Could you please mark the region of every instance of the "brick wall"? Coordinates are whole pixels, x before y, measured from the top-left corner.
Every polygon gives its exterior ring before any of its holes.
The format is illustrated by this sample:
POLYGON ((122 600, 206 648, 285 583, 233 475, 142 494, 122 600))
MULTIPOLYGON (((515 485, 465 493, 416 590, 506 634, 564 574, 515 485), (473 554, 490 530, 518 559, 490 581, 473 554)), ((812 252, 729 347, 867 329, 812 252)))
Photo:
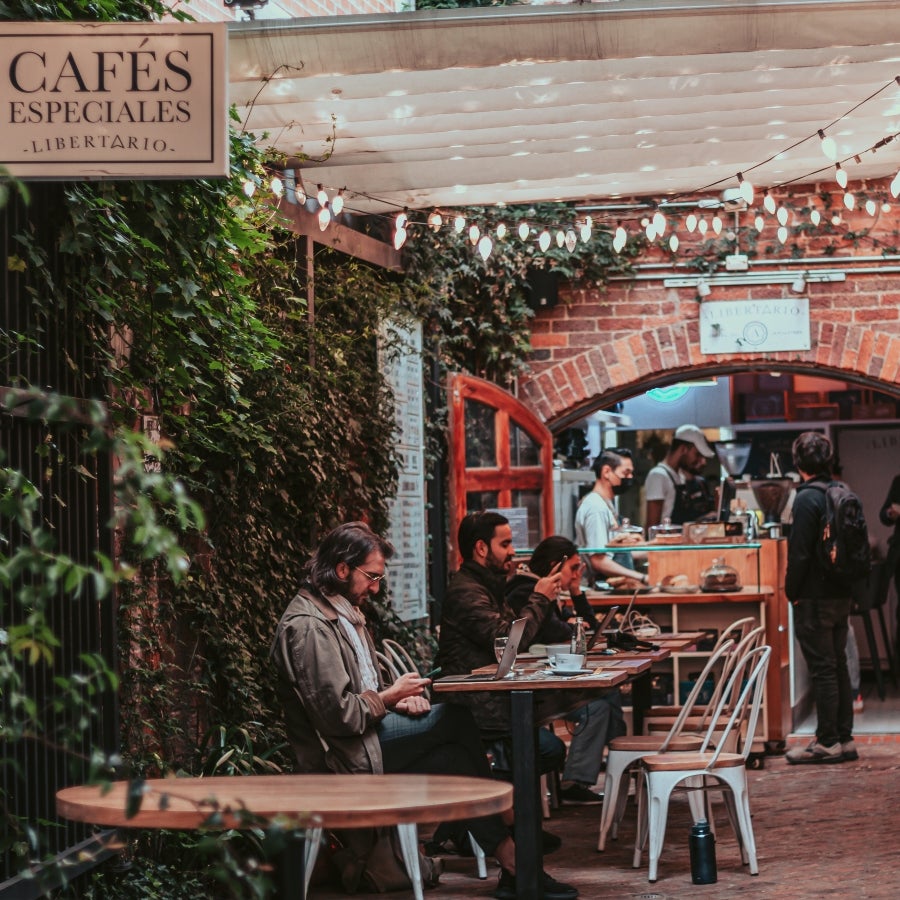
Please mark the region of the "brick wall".
MULTIPOLYGON (((699 304, 695 288, 665 288, 661 280, 676 273, 675 269, 659 273, 659 280, 618 282, 604 288, 575 284, 561 285, 559 305, 536 314, 533 327, 532 374, 520 382, 519 395, 550 426, 559 426, 628 396, 690 374, 760 370, 811 372, 841 378, 852 376, 870 386, 896 393, 900 379, 900 273, 866 274, 865 268, 900 266, 895 247, 899 242, 900 205, 886 194, 886 183, 850 186, 859 196, 858 207, 871 197, 878 197, 879 212, 875 219, 860 208, 850 211, 843 206, 843 193, 828 197, 832 205, 822 228, 807 230, 809 204, 824 208, 818 189, 781 198, 793 209, 789 227, 804 225, 782 246, 774 236, 778 225, 770 215, 756 248, 759 259, 771 260, 773 270, 792 257, 834 257, 825 267, 847 271, 846 282, 808 284, 806 293, 810 302, 811 349, 807 352, 701 354, 699 342, 699 304), (883 214, 879 209, 883 200, 892 201, 892 211, 883 214), (834 211, 840 211, 841 221, 836 225, 829 224, 834 211)), ((710 300, 792 298, 788 284, 715 287, 710 300)), ((679 226, 681 244, 676 258, 655 249, 637 262, 683 262, 703 248, 679 226)), ((751 224, 757 211, 742 213, 741 226, 751 224)), ((791 270, 803 275, 804 267, 792 265, 791 270)), ((677 274, 696 274, 681 268, 677 274)))

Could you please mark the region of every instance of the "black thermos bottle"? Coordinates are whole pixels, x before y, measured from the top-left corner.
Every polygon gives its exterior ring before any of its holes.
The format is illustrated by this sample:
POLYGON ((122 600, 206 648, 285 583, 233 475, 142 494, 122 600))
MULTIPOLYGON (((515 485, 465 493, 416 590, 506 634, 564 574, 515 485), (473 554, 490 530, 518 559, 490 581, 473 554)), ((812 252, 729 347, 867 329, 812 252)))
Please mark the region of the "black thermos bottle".
POLYGON ((701 820, 692 826, 689 840, 692 882, 696 884, 712 884, 717 882, 717 869, 715 851, 715 837, 706 820, 701 820))

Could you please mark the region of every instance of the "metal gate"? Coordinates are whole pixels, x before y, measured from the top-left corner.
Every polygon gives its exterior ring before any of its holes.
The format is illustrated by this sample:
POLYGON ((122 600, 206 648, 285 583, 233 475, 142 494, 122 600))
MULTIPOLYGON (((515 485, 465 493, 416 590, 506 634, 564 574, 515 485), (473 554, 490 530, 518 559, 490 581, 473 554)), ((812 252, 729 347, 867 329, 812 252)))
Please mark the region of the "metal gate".
MULTIPOLYGON (((26 336, 0 344, 0 393, 11 387, 30 387, 80 400, 103 397, 103 386, 90 377, 90 346, 83 340, 72 312, 72 262, 58 254, 52 225, 59 221, 63 186, 30 184, 30 203, 13 198, 0 213, 0 244, 3 250, 3 290, 0 299, 0 328, 7 335, 26 336), (52 303, 35 303, 33 291, 41 298, 47 295, 46 279, 39 280, 16 235, 31 231, 47 256, 54 287, 52 303)), ((92 746, 111 752, 118 748, 117 702, 109 698, 73 753, 61 753, 51 736, 66 724, 65 713, 54 713, 55 675, 77 672, 81 653, 101 654, 112 665, 115 657, 115 605, 109 596, 100 602, 87 591, 78 600, 66 595, 53 598, 47 619, 61 643, 53 665, 22 663, 21 676, 41 711, 44 731, 30 738, 0 745, 0 801, 5 813, 33 824, 42 820, 55 821, 55 791, 84 779, 92 746)), ((108 525, 112 516, 111 459, 82 456, 78 431, 30 420, 24 409, 0 410, 0 465, 22 470, 41 493, 40 516, 55 536, 55 551, 90 566, 96 550, 113 557, 112 535, 108 525), (76 465, 88 470, 90 476, 76 470, 76 465)), ((0 855, 0 898, 40 896, 35 880, 16 877, 24 859, 13 847, 0 855)), ((42 854, 63 855, 87 839, 87 827, 60 821, 59 826, 40 829, 45 839, 42 854)), ((0 601, 0 629, 21 620, 24 612, 8 597, 0 601)), ((6 554, 24 537, 2 519, 0 537, 7 539, 6 554)))

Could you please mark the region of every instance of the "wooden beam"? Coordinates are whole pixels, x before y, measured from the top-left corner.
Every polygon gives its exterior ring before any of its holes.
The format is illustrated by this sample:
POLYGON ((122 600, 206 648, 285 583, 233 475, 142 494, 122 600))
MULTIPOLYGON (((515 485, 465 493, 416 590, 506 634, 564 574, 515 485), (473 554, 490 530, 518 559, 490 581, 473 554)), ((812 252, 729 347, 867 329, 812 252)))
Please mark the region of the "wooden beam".
POLYGON ((316 243, 330 247, 353 257, 392 271, 403 272, 400 253, 390 245, 357 231, 335 222, 330 223, 325 231, 320 230, 316 216, 306 211, 305 207, 282 199, 277 207, 285 220, 285 224, 296 234, 307 238, 316 243))

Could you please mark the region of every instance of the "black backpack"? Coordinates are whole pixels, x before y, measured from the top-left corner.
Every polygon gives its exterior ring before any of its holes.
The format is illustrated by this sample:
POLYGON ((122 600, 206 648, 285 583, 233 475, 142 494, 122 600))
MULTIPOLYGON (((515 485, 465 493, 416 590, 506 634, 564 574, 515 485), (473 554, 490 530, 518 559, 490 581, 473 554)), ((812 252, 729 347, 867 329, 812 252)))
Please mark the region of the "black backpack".
POLYGON ((826 506, 820 545, 821 556, 825 571, 840 583, 849 586, 866 580, 871 570, 871 554, 867 526, 860 499, 847 485, 839 481, 832 481, 826 485, 821 482, 813 482, 814 486, 825 493, 826 506))

